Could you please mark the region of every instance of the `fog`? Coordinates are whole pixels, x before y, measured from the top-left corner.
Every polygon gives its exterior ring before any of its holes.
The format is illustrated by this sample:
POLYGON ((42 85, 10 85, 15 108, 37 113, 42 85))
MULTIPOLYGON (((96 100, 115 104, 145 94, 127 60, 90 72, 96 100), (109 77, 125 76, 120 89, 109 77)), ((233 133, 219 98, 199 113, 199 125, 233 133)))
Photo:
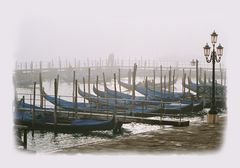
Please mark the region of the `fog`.
POLYGON ((119 167, 123 164, 130 166, 132 160, 135 165, 140 163, 143 168, 153 163, 170 166, 172 162, 176 166, 183 164, 187 167, 203 167, 207 165, 221 167, 226 167, 230 164, 238 163, 239 143, 239 120, 239 88, 240 82, 238 78, 239 64, 238 47, 239 42, 238 34, 240 26, 238 22, 239 10, 238 0, 195 0, 158 0, 154 1, 150 0, 143 1, 139 0, 121 0, 117 1, 111 0, 64 1, 58 0, 42 0, 38 1, 26 0, 0 1, 0 13, 1 29, 0 33, 1 51, 1 75, 3 79, 0 83, 2 108, 3 116, 1 120, 2 127, 0 128, 3 135, 1 139, 1 153, 4 157, 2 165, 25 166, 31 166, 40 167, 58 164, 59 167, 71 166, 75 163, 88 166, 94 158, 95 163, 119 167), (223 148, 215 153, 199 153, 184 156, 174 155, 161 155, 161 158, 150 155, 145 155, 129 158, 128 155, 93 157, 78 155, 64 158, 38 155, 38 162, 20 153, 16 154, 15 148, 13 144, 12 121, 12 106, 14 97, 12 81, 13 67, 14 60, 22 62, 28 61, 51 60, 59 57, 63 59, 88 59, 106 58, 111 52, 120 59, 137 58, 141 57, 147 59, 158 58, 156 59, 189 60, 196 58, 201 62, 205 61, 202 48, 206 42, 210 43, 210 35, 214 29, 219 35, 218 41, 223 45, 224 49, 223 61, 227 62, 228 109, 229 113, 223 148))
POLYGON ((27 1, 17 4, 22 8, 18 8, 19 13, 16 13, 18 20, 16 27, 16 47, 14 50, 14 58, 19 62, 34 60, 32 61, 49 60, 59 58, 71 60, 75 58, 84 60, 88 58, 91 59, 107 58, 110 53, 114 53, 115 57, 121 59, 136 58, 166 60, 182 60, 186 61, 197 58, 203 61, 203 47, 206 42, 210 42, 210 35, 214 29, 219 35, 218 41, 226 48, 227 42, 227 33, 226 28, 227 16, 225 12, 220 12, 228 4, 217 1, 202 1, 194 2, 189 0, 179 1, 104 1, 69 1, 65 3, 61 1, 41 1, 37 2, 27 1))

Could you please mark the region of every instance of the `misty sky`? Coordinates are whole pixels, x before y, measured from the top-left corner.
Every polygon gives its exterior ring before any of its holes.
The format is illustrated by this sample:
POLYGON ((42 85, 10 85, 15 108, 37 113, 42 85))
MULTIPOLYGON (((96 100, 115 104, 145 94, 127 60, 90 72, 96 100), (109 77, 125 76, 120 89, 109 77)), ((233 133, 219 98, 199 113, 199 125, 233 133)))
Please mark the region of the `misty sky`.
POLYGON ((197 58, 201 61, 204 61, 203 52, 203 46, 210 41, 210 35, 214 29, 219 35, 218 41, 224 46, 224 54, 227 54, 227 44, 228 38, 227 27, 228 17, 227 12, 224 12, 228 4, 225 2, 204 0, 198 1, 185 0, 181 1, 143 1, 137 0, 131 1, 89 0, 87 1, 41 1, 37 2, 27 1, 17 4, 19 13, 15 13, 17 18, 16 31, 16 47, 14 50, 14 57, 19 61, 28 61, 51 60, 59 57, 63 59, 73 59, 76 57, 83 60, 87 58, 92 59, 106 58, 110 53, 114 53, 117 58, 122 59, 135 58, 173 60, 182 60, 186 61, 197 58))

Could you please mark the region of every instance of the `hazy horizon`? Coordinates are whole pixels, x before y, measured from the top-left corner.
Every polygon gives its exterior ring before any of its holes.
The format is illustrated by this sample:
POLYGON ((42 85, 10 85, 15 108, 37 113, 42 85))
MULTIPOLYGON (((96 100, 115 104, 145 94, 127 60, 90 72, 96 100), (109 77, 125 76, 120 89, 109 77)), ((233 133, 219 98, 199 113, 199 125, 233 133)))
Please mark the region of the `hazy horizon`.
POLYGON ((211 2, 206 2, 210 5, 206 6, 205 2, 194 2, 190 1, 178 2, 168 1, 164 2, 154 1, 132 1, 114 2, 105 0, 100 2, 96 1, 92 1, 71 3, 54 2, 44 3, 33 3, 31 8, 24 8, 24 12, 19 17, 17 29, 16 46, 14 53, 15 60, 20 62, 29 61, 41 61, 61 58, 62 60, 67 59, 72 60, 75 58, 83 60, 106 59, 110 53, 113 53, 117 59, 139 59, 174 60, 189 61, 193 59, 198 59, 202 62, 204 61, 203 48, 206 42, 210 43, 210 34, 215 30, 219 34, 218 43, 221 43, 226 50, 227 46, 227 37, 226 26, 221 19, 221 13, 215 16, 216 11, 220 10, 224 7, 224 3, 218 3, 214 10, 211 10, 211 2))

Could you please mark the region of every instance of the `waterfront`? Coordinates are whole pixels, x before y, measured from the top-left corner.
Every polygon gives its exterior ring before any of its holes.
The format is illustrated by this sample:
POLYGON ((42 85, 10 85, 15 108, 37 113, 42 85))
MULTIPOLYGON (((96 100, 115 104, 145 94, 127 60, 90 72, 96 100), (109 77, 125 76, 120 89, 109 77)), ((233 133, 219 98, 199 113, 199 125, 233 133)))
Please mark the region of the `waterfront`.
POLYGON ((85 145, 81 145, 68 148, 64 148, 57 153, 67 153, 71 154, 84 153, 91 153, 95 154, 106 153, 123 153, 142 154, 146 153, 151 154, 177 153, 197 153, 216 152, 221 149, 224 143, 224 133, 227 116, 219 116, 219 124, 207 124, 206 121, 198 122, 191 122, 192 124, 188 127, 181 127, 165 128, 163 127, 156 130, 151 131, 128 136, 126 137, 120 137, 115 139, 111 141, 92 143, 85 145))
MULTIPOLYGON (((199 150, 210 150, 215 146, 216 149, 220 145, 222 129, 210 131, 211 126, 206 125, 206 117, 193 117, 183 118, 181 119, 190 121, 190 126, 186 128, 180 128, 169 126, 150 125, 137 123, 122 124, 122 133, 117 135, 113 135, 112 131, 94 131, 87 134, 64 134, 60 133, 56 134, 51 132, 43 132, 35 131, 33 138, 30 131, 28 134, 28 150, 37 152, 38 153, 53 153, 57 152, 70 153, 95 153, 102 152, 106 153, 111 152, 145 152, 149 153, 164 152, 169 152, 173 151, 177 152, 199 150), (198 131, 202 127, 208 131, 210 136, 212 134, 217 134, 219 139, 214 139, 208 147, 204 142, 201 146, 197 140, 198 138, 198 134, 205 133, 205 131, 198 131), (191 139, 191 137, 195 137, 196 139, 191 139)), ((72 99, 72 83, 61 82, 61 77, 60 75, 59 92, 59 96, 64 99, 71 101, 72 99)), ((30 85, 30 88, 17 88, 18 98, 22 98, 20 97, 25 94, 25 101, 31 103, 33 89, 30 85)), ((42 82, 46 92, 52 95, 54 90, 53 83, 52 81, 42 82)), ((182 91, 182 81, 179 79, 175 85, 175 91, 182 91)), ((107 83, 108 87, 113 89, 113 80, 107 83)), ((154 118, 158 120, 165 119, 169 119, 173 120, 173 118, 161 118, 160 116, 154 118)), ((46 107, 53 107, 52 103, 46 102, 46 107)), ((138 77, 136 81, 143 81, 144 78, 138 77)), ((131 94, 131 93, 122 87, 122 90, 127 93, 131 94)), ((36 106, 40 103, 38 97, 36 100, 36 106)), ((103 90, 104 89, 103 85, 99 85, 99 89, 103 90)), ((79 97, 77 101, 83 101, 83 97, 79 97)), ((37 96, 39 96, 39 90, 37 84, 37 96)), ((92 93, 92 83, 90 86, 90 90, 92 93)), ((127 78, 121 79, 126 82, 127 78)), ((160 82, 159 78, 155 81, 160 82)), ((79 87, 83 88, 82 83, 79 87)), ((209 136, 207 134, 206 137, 202 137, 203 139, 209 136)), ((203 110, 207 112, 208 108, 203 110)), ((137 96, 142 94, 136 93, 137 96)))

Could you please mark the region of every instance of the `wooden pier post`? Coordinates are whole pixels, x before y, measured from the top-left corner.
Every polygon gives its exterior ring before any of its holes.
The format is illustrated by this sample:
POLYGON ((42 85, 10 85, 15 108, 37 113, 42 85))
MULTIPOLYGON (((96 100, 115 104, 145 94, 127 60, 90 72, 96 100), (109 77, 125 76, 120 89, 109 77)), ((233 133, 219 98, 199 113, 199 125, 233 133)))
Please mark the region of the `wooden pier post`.
POLYGON ((164 98, 166 94, 166 75, 164 75, 164 98))
POLYGON ((40 73, 42 70, 42 61, 40 61, 39 65, 40 73))
POLYGON ((120 69, 119 67, 118 74, 118 78, 119 90, 121 93, 121 86, 120 82, 121 78, 120 69))
POLYGON ((170 87, 171 79, 171 71, 169 71, 169 78, 168 76, 169 79, 167 84, 168 86, 167 85, 168 89, 168 93, 170 96, 170 91, 171 85, 170 87))
POLYGON ((90 94, 90 74, 91 70, 89 66, 88 71, 88 94, 90 94))
POLYGON ((40 89, 40 107, 43 108, 43 97, 42 90, 43 92, 42 83, 42 75, 40 71, 39 75, 39 79, 40 89))
POLYGON ((188 86, 189 84, 188 92, 190 95, 190 90, 191 80, 189 75, 188 77, 188 86))
POLYGON ((202 68, 200 66, 200 71, 199 78, 200 84, 202 80, 202 68))
POLYGON ((206 71, 204 71, 204 99, 206 95, 206 79, 207 81, 206 77, 207 79, 206 75, 206 71))
POLYGON ((104 96, 105 100, 107 100, 107 105, 109 108, 109 103, 108 94, 106 94, 107 90, 106 82, 105 77, 105 73, 103 71, 103 78, 104 88, 105 94, 104 93, 105 98, 104 96))
POLYGON ((77 94, 78 82, 79 81, 75 80, 75 102, 74 100, 75 104, 75 118, 77 115, 78 108, 77 101, 77 94))
POLYGON ((104 89, 105 93, 107 91, 106 86, 107 88, 106 84, 105 73, 103 71, 103 77, 104 89))
POLYGON ((161 88, 163 88, 162 83, 162 64, 160 67, 160 87, 161 97, 162 99, 162 93, 163 89, 161 88))
MULTIPOLYGON (((189 73, 188 80, 188 85, 190 86, 191 80, 192 82, 191 77, 191 68, 189 73)), ((190 87, 188 88, 188 92, 190 95, 190 87)))
POLYGON ((131 80, 133 79, 131 79, 132 73, 130 68, 128 71, 128 84, 131 84, 131 80))
POLYGON ((75 79, 76 81, 75 76, 75 71, 73 71, 73 86, 72 99, 73 104, 75 99, 74 97, 75 95, 75 79))
POLYGON ((186 73, 184 72, 184 68, 182 74, 183 74, 182 77, 182 87, 183 97, 185 97, 185 92, 186 82, 185 84, 186 77, 186 73))
POLYGON ((116 83, 116 74, 114 72, 114 92, 115 104, 115 108, 114 108, 116 112, 117 107, 116 109, 117 101, 117 96, 116 83))
MULTIPOLYGON (((145 80, 145 100, 147 100, 148 94, 148 77, 146 75, 145 80)), ((155 95, 154 94, 154 96, 155 96, 155 95)))
POLYGON ((135 62, 134 67, 133 75, 132 86, 133 86, 132 91, 132 95, 134 101, 135 99, 135 94, 136 80, 136 73, 137 69, 137 65, 135 62))
POLYGON ((98 74, 96 78, 96 82, 97 96, 97 111, 99 107, 99 100, 98 87, 99 89, 98 84, 99 83, 98 74))
MULTIPOLYGON (((57 74, 57 89, 58 89, 60 81, 59 83, 60 80, 59 75, 60 74, 57 74)), ((57 90, 57 91, 58 91, 59 90, 57 90)))
POLYGON ((155 96, 155 69, 153 69, 153 81, 154 93, 154 98, 155 96))
POLYGON ((57 103, 58 105, 57 98, 58 94, 58 90, 57 86, 58 88, 57 80, 55 77, 54 82, 54 99, 55 97, 54 101, 54 105, 55 103, 54 108, 54 124, 55 128, 57 124, 57 103))
POLYGON ((33 73, 33 62, 31 60, 30 67, 31 73, 33 73))
POLYGON ((168 88, 168 92, 170 96, 171 88, 171 67, 170 65, 169 75, 168 88))
POLYGON ((173 71, 173 75, 172 80, 173 78, 172 82, 173 80, 172 90, 173 96, 174 98, 174 89, 175 83, 174 85, 175 81, 174 83, 175 75, 175 68, 173 71))
POLYGON ((34 134, 35 120, 35 108, 36 94, 36 82, 34 82, 34 88, 33 93, 34 91, 33 96, 33 101, 32 116, 32 135, 34 138, 34 134))
POLYGON ((96 85, 97 93, 97 97, 99 97, 98 91, 98 87, 99 81, 98 75, 97 74, 96 81, 96 85))
POLYGON ((83 76, 83 85, 84 97, 83 96, 84 100, 84 106, 86 104, 85 95, 86 95, 85 84, 85 78, 83 76))
POLYGON ((197 88, 196 93, 197 91, 196 95, 198 99, 199 97, 199 93, 198 80, 199 79, 198 76, 198 65, 199 61, 197 59, 196 62, 196 90, 197 88))
POLYGON ((77 68, 77 61, 75 56, 74 61, 74 67, 76 71, 77 68))

